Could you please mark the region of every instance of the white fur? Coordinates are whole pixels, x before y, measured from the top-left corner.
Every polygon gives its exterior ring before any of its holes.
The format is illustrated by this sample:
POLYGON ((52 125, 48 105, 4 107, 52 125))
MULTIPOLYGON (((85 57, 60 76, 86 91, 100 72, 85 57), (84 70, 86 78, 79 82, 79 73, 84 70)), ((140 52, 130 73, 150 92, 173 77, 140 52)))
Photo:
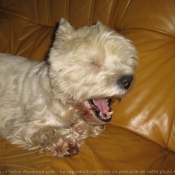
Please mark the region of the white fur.
POLYGON ((85 27, 75 30, 66 20, 62 19, 59 27, 55 35, 55 40, 51 49, 48 61, 37 62, 22 57, 5 54, 0 54, 0 133, 13 144, 17 144, 29 150, 39 148, 41 152, 50 151, 56 156, 75 155, 84 142, 82 140, 90 136, 95 136, 102 132, 106 123, 97 119, 92 111, 88 101, 89 99, 98 98, 120 98, 128 92, 120 88, 116 83, 119 78, 124 75, 134 75, 134 69, 137 64, 137 55, 134 47, 129 40, 103 25, 99 21, 96 25, 89 27, 85 27))

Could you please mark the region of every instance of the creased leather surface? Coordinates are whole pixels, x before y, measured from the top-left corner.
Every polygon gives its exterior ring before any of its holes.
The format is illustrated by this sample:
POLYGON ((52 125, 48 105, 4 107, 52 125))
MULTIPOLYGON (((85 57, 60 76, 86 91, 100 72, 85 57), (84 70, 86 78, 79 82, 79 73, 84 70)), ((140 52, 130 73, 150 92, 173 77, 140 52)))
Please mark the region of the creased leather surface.
POLYGON ((34 0, 30 1, 18 0, 0 0, 0 51, 24 56, 36 60, 43 60, 47 54, 55 29, 56 23, 59 22, 61 17, 68 19, 71 24, 76 28, 86 25, 94 24, 98 20, 115 29, 128 38, 132 40, 137 49, 140 58, 139 65, 136 71, 136 77, 135 84, 132 90, 120 103, 116 102, 113 106, 114 114, 111 123, 102 137, 91 139, 82 151, 80 156, 67 160, 55 159, 49 154, 39 156, 32 152, 29 153, 8 144, 3 140, 1 145, 0 154, 2 157, 0 164, 0 168, 22 168, 24 163, 28 158, 33 157, 36 163, 31 164, 28 162, 24 167, 39 169, 56 169, 62 166, 66 169, 87 169, 96 169, 104 167, 104 169, 111 169, 115 167, 119 169, 126 168, 138 167, 149 170, 154 169, 161 170, 162 168, 167 169, 175 169, 174 160, 174 153, 166 150, 175 151, 175 123, 174 119, 175 111, 175 30, 175 0, 148 0, 144 1, 138 0, 44 0, 34 0), (120 129, 117 125, 125 129, 125 130, 120 129), (128 130, 137 134, 131 134, 128 130), (154 145, 150 140, 156 143, 154 145))
POLYGON ((175 169, 172 163, 175 159, 175 156, 161 147, 141 137, 126 130, 113 125, 108 125, 105 132, 97 138, 91 138, 87 139, 86 144, 81 151, 79 155, 71 158, 58 158, 54 157, 49 153, 39 155, 36 151, 30 151, 30 152, 22 150, 13 145, 8 144, 5 140, 1 140, 0 150, 1 154, 0 165, 0 172, 18 175, 16 174, 49 174, 47 175, 56 174, 83 174, 87 175, 91 174, 93 175, 100 174, 146 174, 150 171, 156 170, 160 172, 163 170, 170 170, 174 173, 175 169))
POLYGON ((154 141, 162 146, 174 151, 175 150, 174 129, 175 93, 175 52, 174 48, 175 44, 174 36, 175 38, 175 21, 174 17, 175 13, 175 1, 146 1, 139 3, 141 1, 130 1, 120 24, 118 27, 120 32, 132 40, 136 46, 138 50, 140 58, 140 64, 136 73, 136 82, 134 87, 120 105, 114 106, 116 117, 114 117, 112 123, 116 124, 123 127, 131 130, 141 135, 154 141), (135 15, 131 14, 135 13, 135 15))

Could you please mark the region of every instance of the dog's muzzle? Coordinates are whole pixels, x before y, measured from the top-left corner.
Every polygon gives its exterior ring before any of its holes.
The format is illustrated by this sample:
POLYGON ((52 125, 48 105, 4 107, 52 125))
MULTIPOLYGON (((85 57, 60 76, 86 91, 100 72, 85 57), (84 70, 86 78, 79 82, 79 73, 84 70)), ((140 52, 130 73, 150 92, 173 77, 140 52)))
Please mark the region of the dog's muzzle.
POLYGON ((78 104, 77 107, 82 113, 82 115, 87 122, 91 124, 102 125, 106 124, 107 123, 111 120, 113 111, 112 111, 111 107, 112 101, 113 103, 116 99, 121 100, 122 97, 124 95, 127 93, 131 86, 134 77, 131 75, 124 75, 117 80, 117 85, 118 85, 120 89, 122 89, 124 93, 123 93, 121 97, 120 93, 119 95, 112 98, 111 97, 101 98, 96 98, 90 99, 81 104, 78 104))

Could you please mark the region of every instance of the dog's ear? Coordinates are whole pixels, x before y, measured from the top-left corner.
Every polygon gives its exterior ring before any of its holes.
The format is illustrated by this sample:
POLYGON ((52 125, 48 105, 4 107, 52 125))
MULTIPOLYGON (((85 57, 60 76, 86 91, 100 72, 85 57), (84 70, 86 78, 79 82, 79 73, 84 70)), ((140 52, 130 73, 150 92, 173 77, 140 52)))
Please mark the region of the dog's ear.
POLYGON ((55 35, 56 39, 58 39, 64 41, 64 40, 71 39, 71 35, 75 30, 69 23, 68 21, 63 18, 61 18, 59 25, 59 26, 56 32, 56 37, 55 35))
POLYGON ((100 21, 99 19, 96 24, 97 25, 103 25, 100 21))
POLYGON ((106 30, 108 27, 103 24, 98 20, 96 24, 97 28, 98 26, 100 30, 106 30))

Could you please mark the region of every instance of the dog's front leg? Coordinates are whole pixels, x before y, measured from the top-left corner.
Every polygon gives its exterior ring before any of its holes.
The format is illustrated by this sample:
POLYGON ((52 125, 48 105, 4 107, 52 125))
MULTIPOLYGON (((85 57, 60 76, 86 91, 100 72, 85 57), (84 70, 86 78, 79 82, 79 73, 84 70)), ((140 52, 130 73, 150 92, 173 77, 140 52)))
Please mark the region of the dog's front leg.
POLYGON ((44 139, 40 141, 40 153, 50 151, 48 152, 52 152, 54 156, 63 157, 70 157, 75 155, 78 154, 80 148, 83 144, 83 140, 76 140, 74 137, 70 128, 66 129, 49 128, 47 132, 43 132, 45 133, 39 137, 44 139))

